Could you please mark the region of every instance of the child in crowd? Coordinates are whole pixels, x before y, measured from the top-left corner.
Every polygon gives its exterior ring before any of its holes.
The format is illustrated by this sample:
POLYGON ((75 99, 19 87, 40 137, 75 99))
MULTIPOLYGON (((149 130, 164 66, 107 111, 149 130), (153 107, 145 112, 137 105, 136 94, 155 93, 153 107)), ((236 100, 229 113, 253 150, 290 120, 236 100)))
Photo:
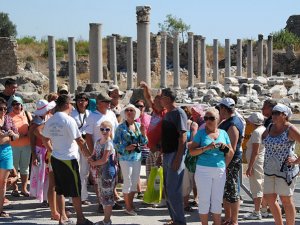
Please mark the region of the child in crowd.
POLYGON ((112 137, 112 124, 108 121, 103 121, 100 126, 100 139, 95 143, 94 152, 89 161, 89 162, 92 167, 95 184, 97 187, 97 189, 99 200, 103 206, 104 210, 104 220, 96 223, 96 225, 111 225, 112 223, 110 218, 112 213, 112 208, 114 204, 114 191, 116 171, 115 155, 115 151, 113 146, 112 137))

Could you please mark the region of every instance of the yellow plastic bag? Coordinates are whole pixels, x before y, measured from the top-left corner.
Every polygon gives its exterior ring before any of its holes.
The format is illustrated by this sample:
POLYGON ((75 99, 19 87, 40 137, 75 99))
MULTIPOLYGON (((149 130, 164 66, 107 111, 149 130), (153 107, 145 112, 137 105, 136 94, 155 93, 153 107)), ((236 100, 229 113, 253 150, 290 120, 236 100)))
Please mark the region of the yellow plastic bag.
POLYGON ((160 203, 162 197, 163 183, 163 168, 161 167, 152 167, 150 173, 147 185, 147 188, 144 194, 144 202, 149 204, 156 203, 156 204, 160 203))

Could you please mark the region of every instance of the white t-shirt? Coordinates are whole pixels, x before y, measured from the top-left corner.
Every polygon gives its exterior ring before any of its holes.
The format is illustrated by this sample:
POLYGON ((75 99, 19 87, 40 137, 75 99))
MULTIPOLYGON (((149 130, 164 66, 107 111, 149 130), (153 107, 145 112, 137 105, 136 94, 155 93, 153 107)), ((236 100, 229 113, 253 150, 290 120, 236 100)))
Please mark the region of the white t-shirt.
POLYGON ((79 111, 78 110, 74 108, 71 113, 70 115, 75 121, 81 133, 82 134, 86 134, 86 130, 87 124, 86 122, 89 115, 90 115, 90 111, 89 110, 85 110, 85 113, 79 113, 79 111))
POLYGON ((108 121, 112 123, 112 135, 114 136, 115 131, 118 125, 118 123, 117 119, 115 115, 111 110, 107 110, 106 114, 104 115, 97 110, 95 111, 90 113, 89 117, 87 119, 87 123, 86 132, 87 134, 91 134, 93 139, 93 145, 100 137, 100 126, 103 121, 108 121))
POLYGON ((247 147, 246 156, 247 162, 249 163, 251 158, 252 152, 252 147, 254 143, 258 143, 260 144, 259 148, 259 152, 256 160, 259 161, 263 161, 264 159, 265 148, 263 143, 262 142, 262 135, 266 129, 264 126, 259 126, 261 127, 256 128, 252 133, 250 138, 247 143, 247 147))
POLYGON ((66 160, 77 159, 78 155, 78 146, 75 140, 81 136, 81 134, 74 119, 65 113, 63 112, 56 112, 45 124, 45 126, 42 132, 43 136, 50 138, 53 148, 52 156, 58 159, 62 160, 66 160))

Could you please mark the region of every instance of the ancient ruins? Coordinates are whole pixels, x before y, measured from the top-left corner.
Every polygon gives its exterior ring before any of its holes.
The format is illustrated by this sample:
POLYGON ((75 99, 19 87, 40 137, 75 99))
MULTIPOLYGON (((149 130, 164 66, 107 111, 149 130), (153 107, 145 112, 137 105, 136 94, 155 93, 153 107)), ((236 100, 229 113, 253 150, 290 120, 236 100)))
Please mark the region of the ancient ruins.
MULTIPOLYGON (((220 40, 213 39, 213 62, 211 66, 208 62, 205 36, 188 33, 188 40, 186 44, 180 42, 178 33, 170 38, 165 32, 161 32, 156 35, 150 33, 150 20, 151 6, 136 6, 137 28, 137 42, 133 41, 131 36, 125 39, 117 35, 113 35, 108 38, 108 61, 109 77, 103 75, 102 32, 102 25, 98 23, 91 23, 89 34, 89 60, 79 64, 76 60, 75 43, 74 37, 68 37, 68 61, 63 62, 63 70, 59 72, 69 77, 69 89, 71 94, 80 91, 88 92, 93 96, 99 91, 106 87, 110 83, 120 84, 125 79, 127 90, 133 90, 132 100, 141 97, 142 93, 138 86, 139 81, 145 81, 150 85, 153 76, 159 76, 160 88, 167 88, 167 78, 171 76, 174 84, 170 86, 178 91, 178 102, 187 104, 197 102, 213 104, 226 94, 231 93, 238 95, 238 104, 240 108, 257 110, 261 108, 262 101, 268 97, 280 99, 290 104, 296 112, 299 108, 300 79, 297 77, 300 72, 299 60, 294 53, 292 46, 283 53, 273 53, 273 38, 270 34, 266 39, 259 33, 257 41, 251 40, 243 41, 239 39, 235 40, 225 39, 225 60, 218 60, 220 40), (89 71, 90 76, 89 83, 84 85, 77 83, 77 71, 89 71), (182 87, 181 80, 182 76, 187 79, 188 88, 182 87), (285 75, 282 70, 291 75, 285 75)), ((16 42, 0 37, 0 46, 7 46, 0 53, 1 80, 8 76, 14 75, 19 72, 18 61, 15 50, 16 42)), ((48 36, 49 81, 42 75, 28 70, 34 80, 38 76, 43 77, 37 80, 49 82, 49 92, 57 92, 57 78, 55 37, 48 36)), ((24 85, 23 91, 25 96, 35 93, 41 95, 45 93, 38 87, 36 81, 24 79, 17 77, 20 86, 24 85)), ((294 17, 290 20, 296 21, 294 17)))

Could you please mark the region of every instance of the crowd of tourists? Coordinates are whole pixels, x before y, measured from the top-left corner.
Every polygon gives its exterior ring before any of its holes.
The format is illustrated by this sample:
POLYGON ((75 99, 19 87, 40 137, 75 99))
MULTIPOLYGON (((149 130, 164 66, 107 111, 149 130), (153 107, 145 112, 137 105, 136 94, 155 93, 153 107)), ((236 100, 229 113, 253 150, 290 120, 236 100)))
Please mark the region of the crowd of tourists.
POLYGON ((91 99, 84 93, 76 94, 75 99, 71 98, 66 87, 60 87, 58 93, 51 93, 36 102, 36 110, 31 114, 26 110, 21 96, 16 96, 17 84, 16 80, 9 78, 5 83, 5 89, 0 95, 0 217, 10 216, 2 207, 10 201, 5 197, 8 187, 12 190, 11 195, 15 197, 23 196, 36 198, 45 207, 49 207, 51 212, 50 218, 61 224, 69 224, 70 213, 65 206, 67 197, 74 208, 78 225, 87 225, 94 224, 83 215, 82 205, 90 205, 87 187, 89 182, 93 183, 97 199, 98 211, 104 213, 104 218, 95 224, 111 225, 113 209, 123 209, 122 203, 125 204, 124 213, 132 217, 143 213, 134 203, 136 193, 142 198, 140 174, 142 162, 146 164, 146 176, 148 177, 152 167, 163 166, 163 180, 164 198, 171 220, 164 224, 177 225, 187 224, 184 213, 192 210, 191 206, 198 206, 199 219, 203 225, 207 225, 211 214, 214 225, 238 225, 241 191, 239 173, 242 166, 243 149, 247 162, 246 176, 248 176, 255 209, 243 218, 247 220, 260 220, 264 217, 268 217, 268 210, 272 213, 276 225, 282 225, 282 211, 277 199, 279 195, 285 214, 287 225, 295 224, 296 215, 293 197, 300 162, 295 153, 295 143, 300 141, 300 131, 289 122, 292 115, 291 108, 270 98, 265 101, 261 112, 254 112, 245 120, 236 107, 236 98, 232 96, 225 97, 215 106, 196 104, 192 106, 178 106, 175 101, 176 93, 170 88, 161 89, 155 96, 151 96, 151 90, 145 82, 141 82, 139 87, 143 89, 144 98, 126 105, 121 104, 122 93, 117 85, 110 85, 108 90, 99 93, 96 99, 91 99), (122 197, 118 194, 116 187, 118 183, 122 183, 122 197), (221 214, 224 208, 224 217, 222 221, 221 214), (17 184, 19 177, 22 184, 17 184))

